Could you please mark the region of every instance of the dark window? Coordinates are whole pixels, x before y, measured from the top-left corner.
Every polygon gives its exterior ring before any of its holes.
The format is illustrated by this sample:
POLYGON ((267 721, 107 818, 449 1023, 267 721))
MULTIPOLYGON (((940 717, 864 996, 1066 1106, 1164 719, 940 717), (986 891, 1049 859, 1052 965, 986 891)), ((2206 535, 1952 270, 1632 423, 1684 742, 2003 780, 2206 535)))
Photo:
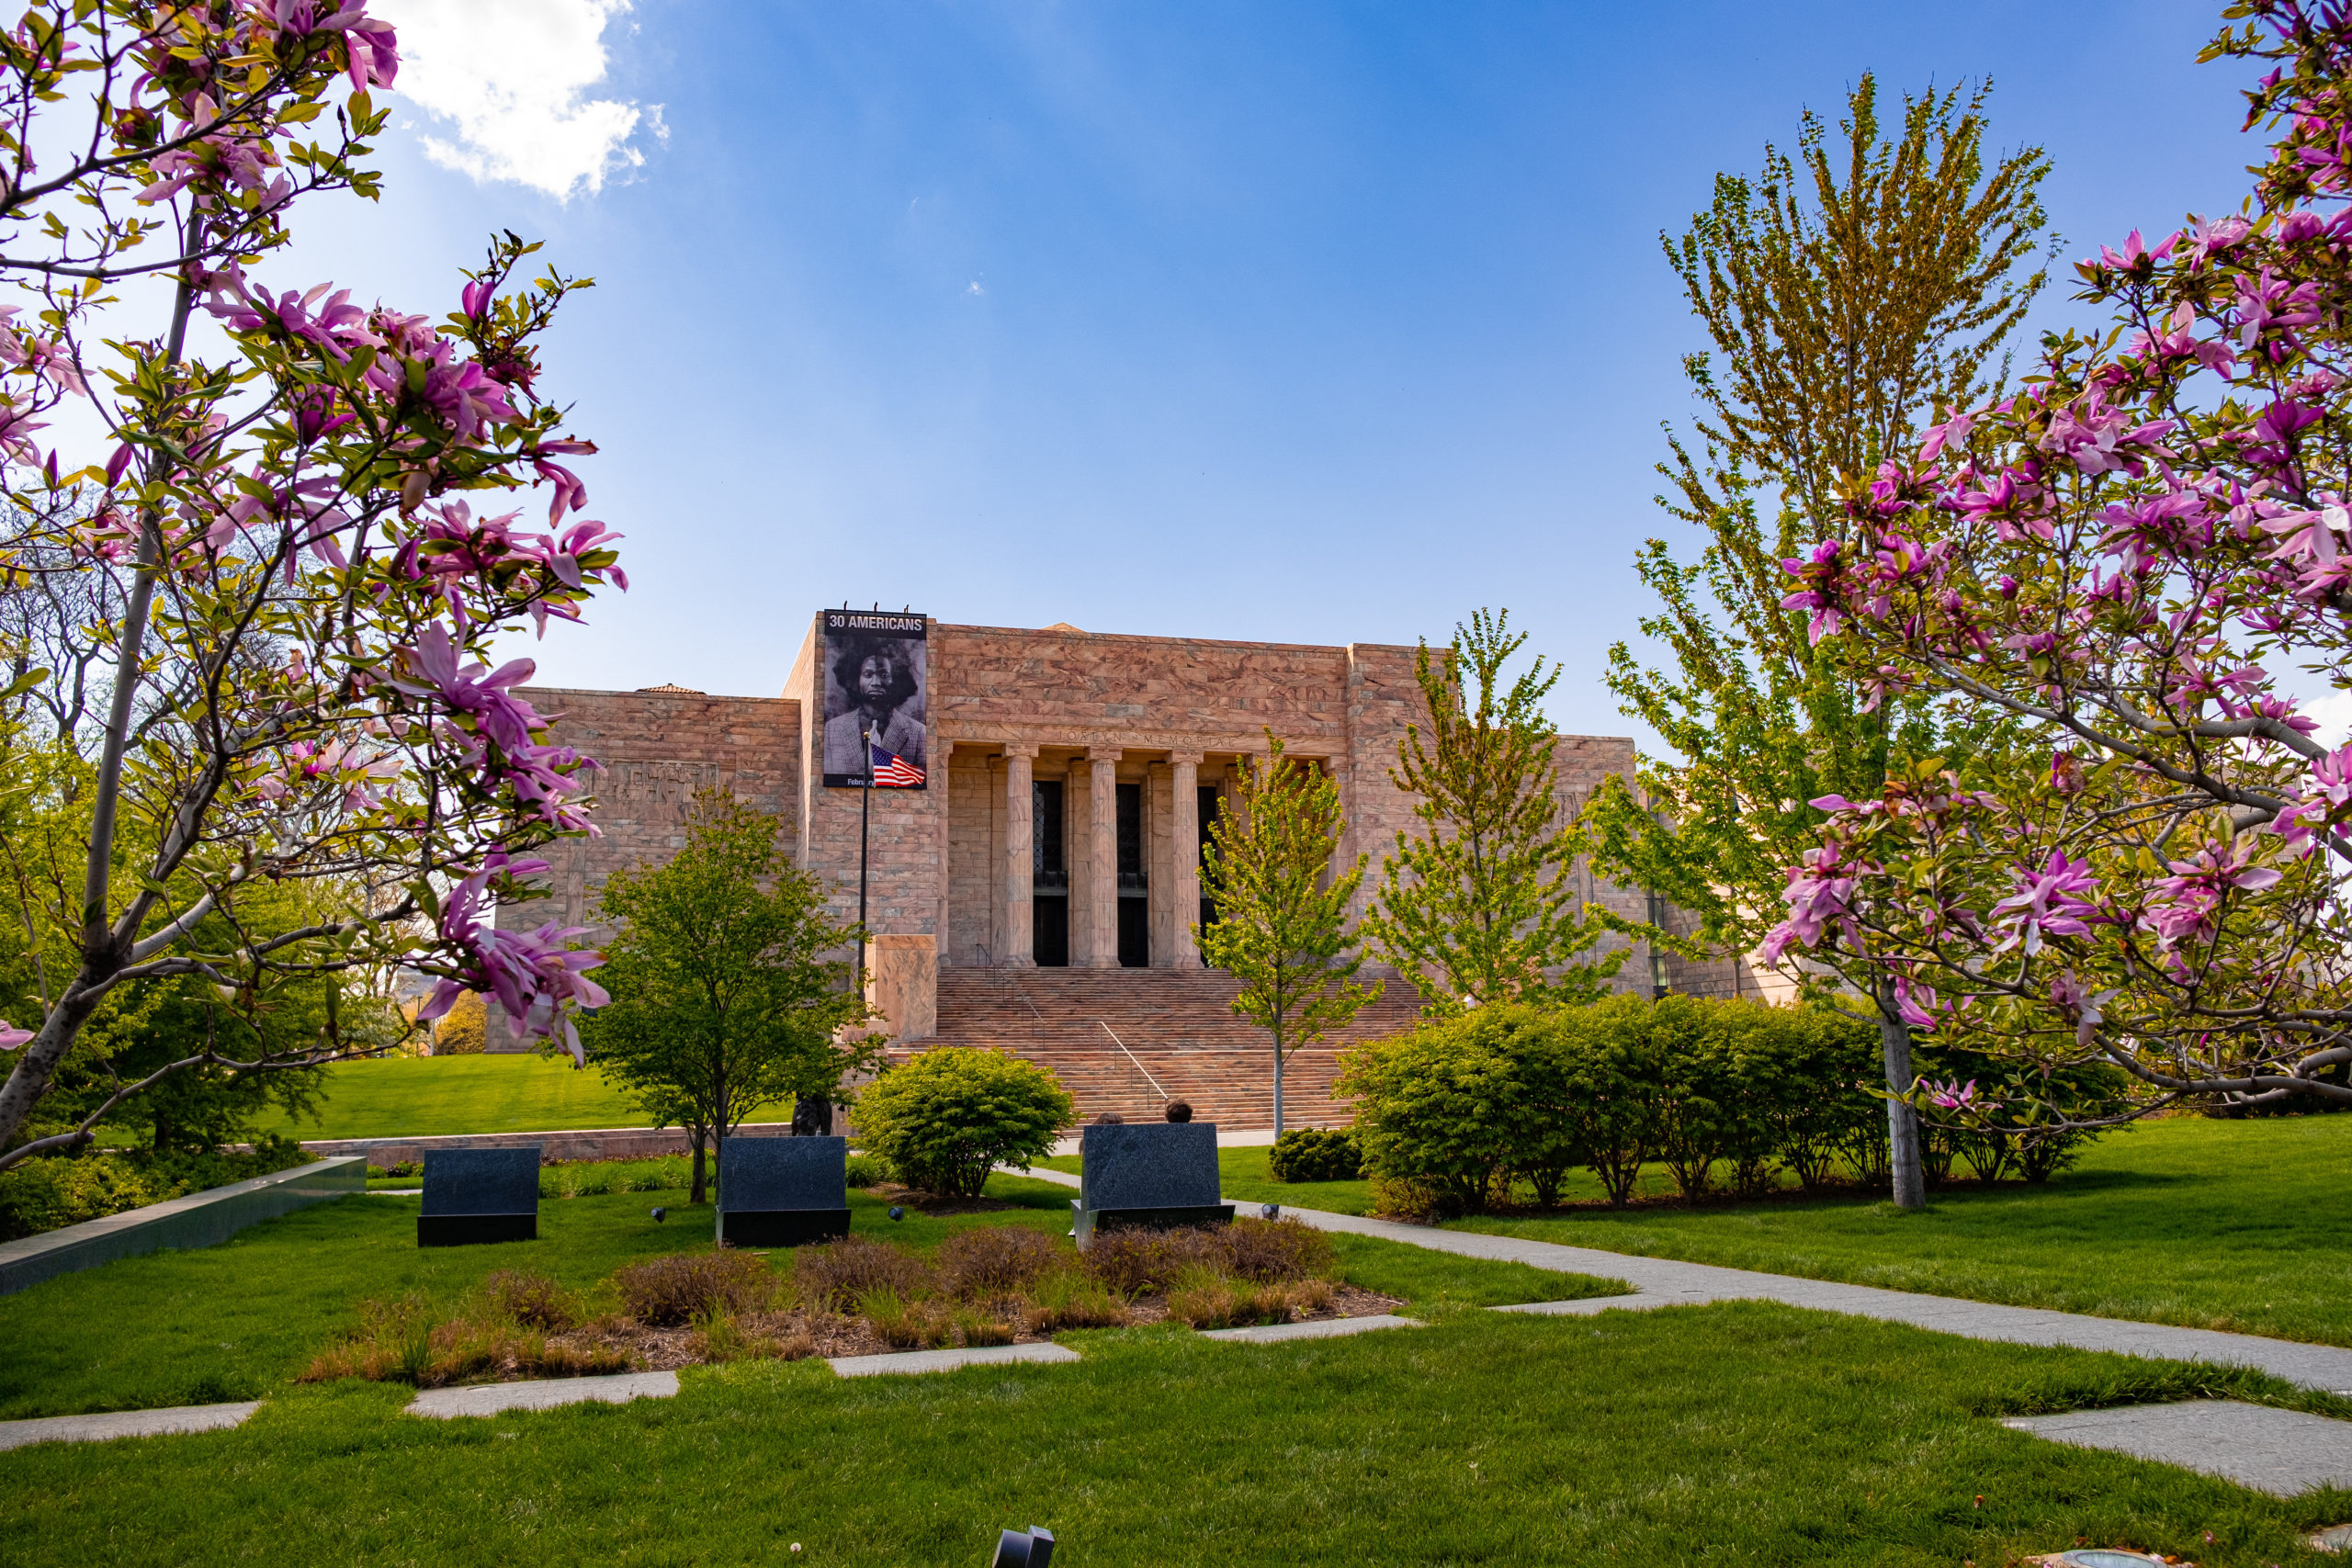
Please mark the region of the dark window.
POLYGON ((1058 896, 1036 896, 1033 899, 1033 960, 1040 967, 1059 967, 1069 965, 1069 897, 1058 896))
MULTIPOLYGON (((1204 869, 1212 853, 1212 827, 1218 820, 1222 808, 1223 792, 1218 786, 1199 786, 1197 791, 1200 863, 1204 869)), ((1217 920, 1216 901, 1208 893, 1206 880, 1204 876, 1197 919, 1204 931, 1217 920)))
POLYGON ((1139 784, 1122 783, 1115 785, 1116 848, 1117 885, 1122 895, 1143 893, 1147 889, 1143 809, 1143 786, 1139 784))
POLYGON ((1065 784, 1060 781, 1035 781, 1033 784, 1033 961, 1039 966, 1067 966, 1069 963, 1069 881, 1065 851, 1065 784))
POLYGON ((1149 966, 1148 899, 1143 897, 1123 897, 1118 899, 1118 958, 1122 967, 1146 967, 1149 966))
POLYGON ((1064 784, 1059 781, 1043 781, 1033 784, 1033 892, 1043 894, 1048 891, 1066 893, 1069 885, 1064 836, 1064 784))

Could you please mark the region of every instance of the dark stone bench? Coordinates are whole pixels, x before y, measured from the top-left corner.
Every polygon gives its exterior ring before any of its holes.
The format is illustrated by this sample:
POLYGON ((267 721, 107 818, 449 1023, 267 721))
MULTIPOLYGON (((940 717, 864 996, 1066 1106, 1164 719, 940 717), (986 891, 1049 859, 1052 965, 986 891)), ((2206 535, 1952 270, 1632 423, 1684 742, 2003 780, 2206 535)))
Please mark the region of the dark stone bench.
POLYGON ((1082 1134, 1081 1198, 1073 1201, 1074 1234, 1081 1251, 1090 1246, 1094 1233, 1121 1228, 1163 1229, 1231 1223, 1235 1208, 1221 1200, 1215 1122, 1094 1125, 1082 1134))
POLYGON ((850 1227, 845 1176, 847 1139, 841 1136, 797 1136, 790 1137, 731 1137, 719 1139, 717 1237, 722 1245, 760 1248, 786 1247, 848 1235, 850 1227))
POLYGON ((541 1145, 535 1144, 518 1147, 429 1149, 424 1159, 423 1197, 417 1232, 419 1247, 453 1246, 536 1240, 541 1145))

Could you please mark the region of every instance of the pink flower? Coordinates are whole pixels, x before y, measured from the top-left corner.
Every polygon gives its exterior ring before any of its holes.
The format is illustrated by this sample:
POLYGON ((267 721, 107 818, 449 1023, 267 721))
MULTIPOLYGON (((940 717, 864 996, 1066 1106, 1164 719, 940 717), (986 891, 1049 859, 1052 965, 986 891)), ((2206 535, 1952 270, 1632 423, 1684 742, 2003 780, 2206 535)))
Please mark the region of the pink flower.
POLYGON ((1842 848, 1834 839, 1804 854, 1803 865, 1788 870, 1789 880, 1781 897, 1791 907, 1791 918, 1767 936, 1760 953, 1767 965, 1776 964, 1790 945, 1799 942, 1809 949, 1818 945, 1826 932, 1841 931, 1856 952, 1862 948, 1862 935, 1850 909, 1859 868, 1842 860, 1842 848))
POLYGON ((587 930, 547 923, 531 931, 503 931, 487 922, 492 888, 549 869, 544 860, 514 861, 502 851, 493 851, 481 869, 459 882, 443 904, 439 927, 442 942, 458 953, 459 974, 444 976, 417 1017, 426 1022, 444 1015, 462 992, 470 989, 493 995, 506 1012, 515 1038, 547 1037, 564 1044, 579 1066, 585 1060, 571 1014, 579 1008, 595 1009, 607 1004, 610 996, 585 976, 585 972, 605 964, 602 953, 562 945, 587 930))
POLYGON ((12 1028, 6 1020, 0 1020, 0 1050, 15 1050, 36 1037, 35 1032, 12 1028))
POLYGON ((2087 870, 2087 862, 2071 862, 2062 851, 2052 850, 2040 873, 2023 869, 2016 874, 2018 892, 1995 905, 1990 912, 1995 924, 2010 932, 1993 951, 2004 952, 2022 942, 2027 955, 2040 953, 2045 936, 2075 936, 2088 933, 2087 918, 2099 918, 2098 906, 2092 899, 2099 885, 2087 870))

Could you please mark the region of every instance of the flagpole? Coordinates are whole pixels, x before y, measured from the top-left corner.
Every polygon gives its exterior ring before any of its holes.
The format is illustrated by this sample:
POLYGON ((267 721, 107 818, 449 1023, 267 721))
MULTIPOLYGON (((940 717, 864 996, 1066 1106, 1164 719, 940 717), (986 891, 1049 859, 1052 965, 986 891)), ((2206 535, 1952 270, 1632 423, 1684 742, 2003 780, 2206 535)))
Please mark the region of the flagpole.
POLYGON ((873 787, 872 739, 870 726, 861 730, 865 763, 864 784, 861 795, 860 886, 858 922, 860 935, 856 972, 858 995, 864 996, 864 963, 867 936, 865 930, 867 911, 868 854, 871 791, 873 787))

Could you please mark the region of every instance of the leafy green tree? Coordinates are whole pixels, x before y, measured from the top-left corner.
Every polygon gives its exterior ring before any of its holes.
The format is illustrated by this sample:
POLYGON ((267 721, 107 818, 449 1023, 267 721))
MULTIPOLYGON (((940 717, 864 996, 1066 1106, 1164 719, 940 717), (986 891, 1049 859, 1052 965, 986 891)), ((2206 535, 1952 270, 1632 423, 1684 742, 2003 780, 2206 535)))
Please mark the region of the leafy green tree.
POLYGON ((1205 963, 1232 974, 1242 985, 1232 1010, 1272 1035, 1274 1055, 1274 1133, 1283 1132, 1283 1066, 1290 1053, 1345 1025, 1382 993, 1381 982, 1364 985, 1353 980, 1364 960, 1348 926, 1347 909, 1364 874, 1367 855, 1341 874, 1329 875, 1344 827, 1336 784, 1317 768, 1284 756, 1283 743, 1269 733, 1270 757, 1262 769, 1253 758, 1242 761, 1237 811, 1217 815, 1202 867, 1203 889, 1218 912, 1215 924, 1193 928, 1205 963))
MULTIPOLYGON (((1879 463, 1916 446, 1915 434, 1938 409, 1974 406, 2007 372, 1996 355, 2043 285, 2042 151, 2030 147, 1992 161, 1984 149, 1986 85, 1904 98, 1900 133, 1882 138, 1875 82, 1862 76, 1837 135, 1807 111, 1795 160, 1768 146, 1760 179, 1719 175, 1713 204, 1666 253, 1714 348, 1684 362, 1701 410, 1698 452, 1672 437, 1666 510, 1706 533, 1700 558, 1685 565, 1664 540, 1649 540, 1635 567, 1663 605, 1641 628, 1668 657, 1665 668, 1647 665, 1623 643, 1612 649, 1608 680, 1624 712, 1653 728, 1672 756, 1646 760, 1636 792, 1619 780, 1604 785, 1586 813, 1595 865, 1658 892, 1696 917, 1696 930, 1672 944, 1690 954, 1751 953, 1780 918, 1786 872, 1819 842, 1816 798, 1875 798, 1887 774, 1931 755, 1951 761, 2003 749, 2009 731, 1970 707, 1886 695, 1879 671, 1831 641, 1812 645, 1804 614, 1781 608, 1791 585, 1779 562, 1849 529, 1841 497, 1867 486, 1879 463)), ((1853 987, 1875 1000, 1889 1088, 1911 1089, 1910 1038, 1889 986, 1856 968, 1853 987)), ((1916 1122, 1907 1105, 1889 1102, 1895 1201, 1923 1202, 1916 1122)), ((1813 981, 1835 985, 1847 966, 1833 958, 1813 981)))
POLYGON ((786 858, 780 819, 757 811, 724 791, 703 790, 691 801, 684 847, 669 861, 614 874, 601 896, 602 916, 616 931, 601 976, 611 1000, 582 1024, 590 1064, 629 1090, 657 1123, 684 1125, 694 1140, 692 1202, 707 1199, 707 1148, 762 1107, 803 1095, 834 1097, 843 1077, 875 1060, 879 1043, 841 1037, 869 1016, 862 998, 851 989, 851 964, 824 957, 861 934, 830 919, 821 885, 786 858))
POLYGON ((1528 637, 1507 630, 1508 612, 1479 611, 1457 629, 1450 649, 1434 660, 1425 641, 1417 653, 1415 673, 1428 708, 1428 728, 1414 724, 1400 741, 1393 782, 1416 801, 1419 833, 1397 833, 1396 852, 1385 859, 1379 900, 1363 923, 1363 937, 1382 959, 1415 983, 1432 1014, 1540 995, 1572 1004, 1597 998, 1625 959, 1626 948, 1596 962, 1578 962, 1607 932, 1577 893, 1572 873, 1583 847, 1581 829, 1564 818, 1557 792, 1555 736, 1541 705, 1562 674, 1539 657, 1505 687, 1502 671, 1528 637))
POLYGON ((1024 1170, 1050 1152, 1054 1139, 1075 1120, 1074 1102, 1050 1070, 1004 1053, 975 1047, 939 1047, 888 1068, 860 1096, 856 1123, 863 1146, 888 1160, 899 1178, 912 1187, 949 1196, 978 1197, 993 1168, 1003 1163, 1024 1170))
MULTIPOLYGON (((300 1117, 310 1112, 328 1058, 390 1047, 410 1032, 388 998, 384 969, 345 964, 241 964, 224 957, 209 976, 185 974, 109 992, 94 1009, 17 1136, 63 1153, 83 1145, 99 1126, 145 1140, 153 1153, 198 1151, 255 1138, 259 1118, 273 1109, 300 1117)), ((0 1021, 42 1016, 60 984, 75 973, 75 896, 87 857, 90 769, 13 694, 0 697, 0 1021)), ((259 882, 189 927, 188 938, 218 954, 262 949, 347 915, 361 898, 336 879, 259 882)))
POLYGON ((487 1003, 480 994, 469 992, 462 994, 432 1027, 432 1055, 439 1055, 483 1054, 487 1047, 487 1003))

